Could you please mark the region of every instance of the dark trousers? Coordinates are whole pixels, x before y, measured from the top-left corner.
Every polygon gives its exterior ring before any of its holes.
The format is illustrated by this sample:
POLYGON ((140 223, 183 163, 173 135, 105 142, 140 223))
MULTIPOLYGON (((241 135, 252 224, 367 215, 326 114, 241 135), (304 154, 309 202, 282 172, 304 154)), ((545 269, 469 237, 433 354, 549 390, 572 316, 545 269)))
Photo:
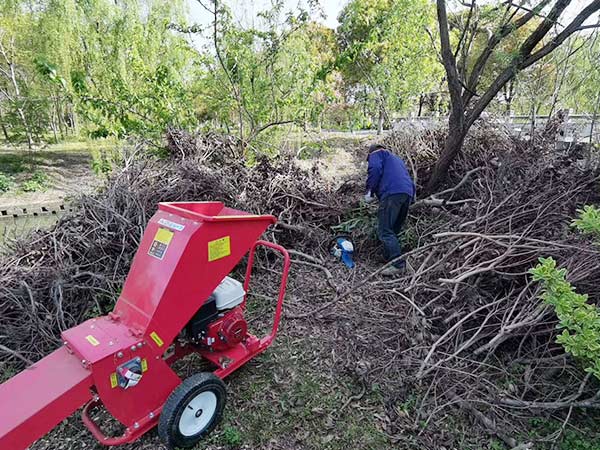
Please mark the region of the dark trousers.
MULTIPOLYGON (((392 194, 380 202, 378 213, 378 236, 383 245, 384 253, 384 258, 389 261, 401 256, 402 252, 398 236, 407 218, 410 204, 410 196, 406 194, 392 194)), ((402 268, 406 265, 405 261, 401 260, 394 263, 395 267, 402 268)))

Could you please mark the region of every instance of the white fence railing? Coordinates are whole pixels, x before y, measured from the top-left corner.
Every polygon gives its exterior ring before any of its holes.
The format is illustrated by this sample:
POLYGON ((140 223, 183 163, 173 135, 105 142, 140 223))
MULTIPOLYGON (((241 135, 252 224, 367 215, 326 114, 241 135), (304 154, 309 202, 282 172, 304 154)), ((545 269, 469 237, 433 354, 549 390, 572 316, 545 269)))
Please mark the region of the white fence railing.
MULTIPOLYGON (((558 130, 555 141, 567 144, 580 143, 600 143, 600 117, 595 117, 590 114, 569 114, 558 130)), ((532 121, 532 116, 488 116, 487 119, 507 127, 514 135, 528 140, 533 130, 539 130, 544 128, 549 119, 549 116, 536 116, 532 121)), ((429 128, 446 121, 447 117, 423 117, 408 117, 395 119, 393 125, 392 129, 398 129, 409 124, 414 127, 419 128, 429 128)))

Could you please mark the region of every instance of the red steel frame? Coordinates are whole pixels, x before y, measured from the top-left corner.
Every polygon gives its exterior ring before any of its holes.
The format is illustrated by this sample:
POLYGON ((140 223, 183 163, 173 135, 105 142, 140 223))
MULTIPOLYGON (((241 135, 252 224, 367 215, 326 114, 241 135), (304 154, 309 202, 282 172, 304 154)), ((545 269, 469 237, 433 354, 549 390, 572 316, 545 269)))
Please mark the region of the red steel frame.
MULTIPOLYGON (((184 347, 176 346, 174 354, 166 360, 169 365, 186 356, 195 352, 214 364, 218 367, 213 373, 221 378, 225 378, 250 360, 266 350, 274 340, 280 323, 288 275, 291 264, 291 260, 289 254, 285 248, 280 245, 260 240, 255 242, 249 254, 244 284, 246 295, 241 306, 245 309, 256 249, 260 246, 268 247, 281 253, 284 258, 282 276, 277 302, 275 309, 273 325, 271 333, 260 339, 250 334, 244 343, 230 349, 219 352, 212 352, 205 350, 198 351, 188 344, 184 347), (221 358, 226 358, 235 361, 225 367, 221 367, 221 358)), ((133 442, 156 425, 156 421, 162 410, 162 406, 158 408, 138 422, 138 427, 133 429, 128 427, 121 437, 109 437, 104 434, 90 416, 90 412, 103 405, 97 396, 87 403, 82 412, 82 419, 84 424, 97 440, 105 445, 119 445, 133 442)))
POLYGON ((231 209, 218 202, 160 203, 159 210, 149 223, 118 302, 112 314, 87 321, 62 333, 64 346, 0 386, 0 449, 5 450, 22 450, 84 404, 81 419, 98 441, 105 445, 118 445, 132 442, 156 425, 166 398, 182 381, 168 366, 186 355, 196 352, 215 366, 214 375, 224 378, 266 349, 274 341, 280 321, 290 265, 290 255, 281 245, 255 239, 276 219, 272 216, 258 216, 231 209), (218 284, 247 253, 248 257, 244 286, 246 294, 241 306, 245 310, 256 250, 260 245, 281 253, 283 257, 282 275, 271 333, 261 338, 249 334, 244 341, 224 351, 211 351, 180 344, 175 338, 218 284), (114 386, 113 377, 118 366, 135 358, 142 362, 146 368, 138 386, 125 390, 114 386), (107 437, 91 418, 91 411, 102 406, 126 427, 123 436, 107 437), (153 258, 150 253, 165 224, 175 228, 168 230, 171 240, 161 259, 153 258), (215 257, 210 254, 210 244, 225 237, 229 246, 215 257), (166 349, 174 349, 167 357, 166 349))

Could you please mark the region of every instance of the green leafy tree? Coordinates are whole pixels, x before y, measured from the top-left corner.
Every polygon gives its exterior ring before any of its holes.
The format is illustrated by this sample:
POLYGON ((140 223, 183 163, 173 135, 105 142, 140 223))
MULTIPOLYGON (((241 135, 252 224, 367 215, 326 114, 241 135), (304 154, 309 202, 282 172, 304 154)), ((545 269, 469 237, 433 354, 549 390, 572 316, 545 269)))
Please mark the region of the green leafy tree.
POLYGON ((28 17, 22 17, 15 14, 19 9, 19 4, 12 2, 6 5, 0 20, 0 117, 2 117, 3 131, 6 139, 10 141, 9 128, 13 135, 12 137, 18 140, 23 136, 30 149, 34 142, 34 134, 31 115, 35 111, 28 95, 29 82, 23 50, 27 43, 26 40, 29 35, 25 31, 30 24, 28 17))
POLYGON ((49 130, 56 140, 78 131, 80 123, 93 136, 138 134, 152 135, 162 131, 169 124, 192 127, 195 123, 194 93, 190 75, 196 52, 185 39, 172 31, 169 25, 183 20, 186 11, 182 0, 168 2, 129 0, 114 2, 110 0, 46 0, 31 8, 16 0, 12 0, 2 11, 0 18, 0 64, 1 114, 5 138, 24 134, 30 144, 34 139, 41 140, 49 130))
POLYGON ((280 125, 295 123, 301 125, 317 121, 322 113, 322 102, 332 92, 329 88, 330 79, 322 74, 322 70, 334 57, 335 43, 331 31, 322 26, 308 20, 308 14, 301 9, 293 13, 283 14, 283 1, 276 1, 269 10, 259 14, 263 25, 259 28, 244 28, 233 22, 230 10, 220 2, 214 2, 211 11, 213 15, 211 38, 215 56, 203 55, 200 82, 200 104, 203 108, 202 115, 207 121, 219 123, 225 129, 238 135, 242 152, 246 152, 260 135, 280 125))
POLYGON ((597 126, 598 117, 600 114, 600 66, 597 61, 600 61, 600 32, 596 32, 588 37, 577 39, 573 46, 577 51, 569 61, 569 70, 562 85, 560 94, 562 98, 561 106, 564 108, 571 108, 580 113, 590 113, 592 117, 590 134, 589 139, 592 143, 594 134, 598 135, 597 126))
POLYGON ((427 34, 427 28, 433 24, 433 11, 429 2, 422 0, 353 0, 346 5, 339 17, 340 25, 337 31, 341 50, 338 60, 338 65, 352 89, 350 93, 354 98, 374 104, 378 120, 378 132, 382 130, 384 121, 390 119, 390 111, 407 111, 414 103, 414 99, 429 91, 439 82, 442 67, 437 63, 433 46, 427 34))
POLYGON ((136 0, 130 0, 114 5, 110 2, 98 0, 78 6, 78 13, 82 19, 78 33, 82 42, 82 52, 78 70, 71 72, 71 81, 86 120, 96 125, 95 133, 99 135, 162 132, 167 125, 191 126, 194 121, 192 94, 184 78, 189 72, 189 64, 195 53, 185 40, 171 32, 169 25, 174 21, 180 20, 183 13, 181 2, 150 2, 146 12, 136 0))

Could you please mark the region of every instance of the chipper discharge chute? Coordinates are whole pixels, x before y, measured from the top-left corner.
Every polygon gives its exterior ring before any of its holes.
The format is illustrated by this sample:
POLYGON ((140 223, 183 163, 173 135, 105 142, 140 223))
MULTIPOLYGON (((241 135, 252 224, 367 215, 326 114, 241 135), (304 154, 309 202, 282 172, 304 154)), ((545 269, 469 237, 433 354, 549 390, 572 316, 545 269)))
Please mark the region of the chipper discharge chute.
POLYGON ((191 447, 212 430, 220 418, 225 403, 225 387, 221 380, 267 348, 275 337, 280 319, 290 261, 287 251, 278 245, 256 239, 277 219, 268 215, 253 215, 226 207, 220 202, 187 202, 183 203, 162 203, 148 224, 115 308, 109 315, 92 319, 62 333, 63 346, 0 386, 0 450, 23 450, 83 405, 82 418, 89 431, 104 445, 118 445, 134 441, 156 425, 161 438, 169 447, 191 447), (255 249, 264 245, 283 254, 282 276, 271 333, 261 338, 249 334, 244 314, 255 249), (215 371, 199 373, 183 381, 170 369, 171 363, 195 351, 211 363, 215 371), (120 436, 106 436, 91 416, 91 410, 102 406, 126 428, 120 436), (246 254, 249 254, 245 280, 243 285, 228 275, 246 254))

